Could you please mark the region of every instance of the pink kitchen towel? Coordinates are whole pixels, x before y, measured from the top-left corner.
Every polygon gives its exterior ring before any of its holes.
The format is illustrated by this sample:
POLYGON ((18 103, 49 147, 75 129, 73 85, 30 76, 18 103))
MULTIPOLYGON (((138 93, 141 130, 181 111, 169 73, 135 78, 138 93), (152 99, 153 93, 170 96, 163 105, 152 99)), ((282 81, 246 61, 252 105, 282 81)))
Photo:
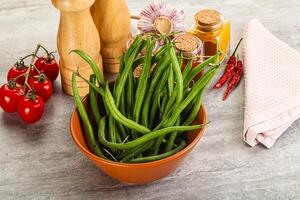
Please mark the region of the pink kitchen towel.
POLYGON ((300 118, 300 54, 285 43, 277 38, 266 29, 257 19, 252 19, 245 28, 243 36, 243 45, 242 49, 245 67, 245 100, 244 123, 244 141, 252 147, 259 143, 270 149, 276 141, 291 124, 296 120, 300 118))

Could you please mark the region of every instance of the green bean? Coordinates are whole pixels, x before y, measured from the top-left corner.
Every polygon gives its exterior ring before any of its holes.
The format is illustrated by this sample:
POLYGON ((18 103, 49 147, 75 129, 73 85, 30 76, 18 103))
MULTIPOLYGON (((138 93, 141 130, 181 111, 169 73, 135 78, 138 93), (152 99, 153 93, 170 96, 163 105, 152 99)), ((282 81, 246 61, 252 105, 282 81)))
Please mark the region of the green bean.
POLYGON ((144 126, 148 127, 149 114, 150 104, 152 98, 154 94, 153 94, 156 87, 161 78, 162 74, 168 65, 169 63, 169 59, 166 57, 160 60, 163 60, 160 65, 159 62, 156 67, 152 77, 151 78, 150 86, 149 86, 147 94, 143 107, 141 117, 141 122, 144 126))
POLYGON ((125 126, 140 133, 145 134, 150 132, 150 130, 146 127, 143 126, 139 124, 134 121, 127 118, 123 115, 120 112, 117 108, 115 102, 109 89, 108 85, 106 85, 105 90, 104 101, 108 108, 111 115, 118 121, 125 126))
MULTIPOLYGON (((182 54, 178 62, 176 55, 175 50, 174 48, 170 48, 169 53, 169 55, 171 59, 172 64, 172 68, 174 71, 176 79, 176 88, 174 93, 171 97, 166 107, 166 111, 163 116, 162 119, 163 120, 166 118, 167 114, 166 114, 175 100, 174 108, 176 108, 180 103, 183 97, 183 79, 181 71, 181 67, 180 64, 182 64, 183 57, 182 54)), ((161 138, 157 140, 154 150, 155 154, 158 152, 158 149, 161 143, 163 138, 161 138)))
POLYGON ((119 74, 121 74, 125 67, 124 58, 124 53, 120 58, 119 70, 119 74))
POLYGON ((133 43, 132 43, 127 51, 128 52, 125 52, 124 60, 128 60, 130 55, 132 54, 134 50, 137 46, 142 40, 142 36, 140 35, 136 35, 138 36, 134 39, 133 43))
POLYGON ((162 117, 163 113, 164 113, 167 102, 169 98, 168 94, 168 90, 166 87, 165 89, 162 96, 163 97, 161 102, 160 111, 160 117, 162 117))
POLYGON ((73 73, 72 78, 72 88, 75 101, 79 115, 83 123, 85 138, 89 148, 94 154, 102 158, 106 158, 99 147, 98 146, 95 139, 92 126, 89 120, 88 116, 86 112, 83 104, 79 95, 79 93, 76 84, 76 73, 73 73))
MULTIPOLYGON (((171 151, 176 138, 178 134, 177 130, 176 132, 174 132, 170 134, 170 137, 167 144, 166 148, 166 152, 167 152, 171 151)), ((175 125, 178 125, 176 126, 180 125, 180 116, 177 120, 175 125)))
POLYGON ((208 84, 211 79, 212 76, 210 75, 214 74, 218 66, 214 65, 198 80, 194 86, 191 91, 185 99, 181 102, 179 106, 175 107, 173 111, 171 109, 168 113, 167 116, 171 116, 168 118, 166 118, 159 123, 154 130, 157 130, 161 128, 162 127, 166 127, 171 126, 175 123, 177 119, 180 115, 181 113, 189 104, 202 89, 208 84))
MULTIPOLYGON (((174 48, 170 48, 169 53, 170 58, 171 56, 172 66, 172 67, 175 73, 176 79, 176 84, 175 91, 171 96, 166 106, 166 109, 164 110, 169 111, 173 105, 174 108, 175 107, 177 107, 181 101, 183 97, 183 79, 181 71, 181 68, 177 59, 176 56, 174 48), (174 103, 175 100, 175 105, 174 103)), ((167 117, 167 112, 165 112, 162 120, 166 119, 168 116, 167 117)))
POLYGON ((119 134, 124 141, 128 136, 127 133, 125 129, 120 123, 116 123, 117 127, 117 129, 120 134, 119 134))
MULTIPOLYGON (((142 38, 137 36, 133 44, 129 50, 128 51, 128 55, 129 56, 125 55, 125 60, 128 62, 122 73, 120 73, 120 76, 118 76, 116 81, 114 85, 114 96, 116 100, 116 106, 118 109, 122 100, 122 93, 124 90, 124 86, 126 82, 127 77, 132 67, 132 66, 134 59, 136 56, 142 45, 142 38)), ((116 140, 116 135, 118 134, 117 130, 116 132, 115 121, 111 115, 109 115, 109 121, 110 129, 109 134, 110 132, 110 138, 112 142, 115 142, 116 140)), ((124 106, 122 110, 123 111, 123 115, 125 111, 124 110, 125 107, 124 106)), ((121 63, 122 64, 123 60, 121 63)))
POLYGON ((181 66, 180 66, 178 61, 176 57, 175 49, 174 48, 170 48, 169 51, 169 55, 171 59, 172 64, 172 68, 174 72, 176 81, 176 85, 177 89, 176 91, 177 99, 176 97, 175 107, 178 106, 182 99, 183 95, 183 79, 181 71, 181 66))
POLYGON ((122 139, 120 135, 119 136, 118 132, 116 132, 117 134, 116 135, 116 139, 117 143, 122 143, 122 139))
POLYGON ((178 57, 178 61, 180 68, 182 66, 183 62, 183 57, 184 57, 182 52, 180 52, 180 56, 178 57))
POLYGON ((133 158, 139 155, 140 155, 149 149, 153 145, 154 141, 149 141, 149 142, 139 147, 134 151, 130 153, 120 160, 121 163, 126 163, 131 161, 132 159, 133 158))
POLYGON ((130 163, 141 163, 150 162, 162 159, 170 156, 180 151, 185 148, 187 144, 185 140, 181 140, 180 146, 179 144, 175 149, 174 147, 174 149, 159 155, 150 156, 141 158, 136 158, 130 161, 130 163))
POLYGON ((199 92, 197 99, 196 97, 196 101, 192 109, 189 113, 188 117, 187 118, 183 123, 183 125, 188 125, 192 124, 192 123, 196 118, 201 106, 202 100, 202 95, 205 90, 205 89, 206 88, 202 89, 200 93, 199 92))
POLYGON ((213 56, 204 61, 196 66, 191 72, 184 80, 184 87, 187 87, 190 81, 193 80, 194 77, 198 74, 208 65, 215 62, 217 60, 218 56, 218 54, 217 54, 213 56))
POLYGON ((117 141, 116 137, 117 139, 117 135, 115 121, 112 115, 110 113, 109 115, 109 127, 110 131, 109 132, 109 137, 110 135, 109 139, 111 142, 115 142, 117 141))
POLYGON ((149 123, 148 123, 150 128, 153 128, 154 126, 154 120, 155 120, 158 107, 157 100, 161 94, 161 93, 165 86, 167 81, 168 77, 169 70, 166 69, 166 74, 162 76, 162 78, 160 79, 155 91, 153 95, 152 102, 153 102, 151 110, 149 119, 149 123))
MULTIPOLYGON (((183 120, 184 119, 187 117, 185 116, 189 116, 191 111, 194 107, 195 103, 196 105, 197 98, 194 98, 189 104, 183 111, 181 115, 183 120)), ((188 93, 185 95, 188 95, 189 91, 188 93)))
POLYGON ((146 54, 145 59, 140 77, 139 78, 137 87, 135 95, 135 102, 133 112, 133 119, 138 123, 139 123, 140 113, 144 99, 148 82, 148 77, 150 72, 151 66, 151 59, 153 46, 152 42, 150 38, 147 38, 146 45, 146 54))
POLYGON ((183 72, 183 79, 184 81, 190 72, 192 68, 193 60, 191 59, 189 59, 188 63, 187 63, 183 72))
POLYGON ((145 145, 143 144, 141 145, 131 149, 123 150, 123 152, 115 156, 116 159, 119 160, 120 160, 126 156, 130 154, 131 154, 136 151, 143 146, 145 145))
POLYGON ((134 71, 130 70, 126 84, 126 89, 127 87, 126 94, 126 110, 127 116, 129 119, 133 119, 132 112, 133 112, 134 100, 134 79, 133 72, 134 71))
POLYGON ((157 138, 172 132, 175 131, 188 131, 202 128, 202 125, 184 126, 175 126, 166 128, 151 132, 147 134, 140 137, 139 138, 129 142, 120 144, 121 143, 116 143, 110 142, 105 139, 105 124, 106 118, 104 117, 100 120, 99 127, 99 134, 98 132, 99 141, 105 146, 114 149, 130 149, 136 147, 140 145, 148 142, 153 139, 157 138))
MULTIPOLYGON (((91 86, 89 89, 89 102, 93 116, 94 116, 95 120, 97 123, 97 125, 101 117, 99 112, 100 110, 98 106, 97 99, 94 89, 91 86)), ((96 78, 94 74, 90 76, 90 81, 92 84, 96 84, 96 78)))
POLYGON ((117 106, 119 106, 121 94, 124 89, 124 86, 128 77, 128 75, 132 69, 132 66, 135 58, 137 54, 140 50, 142 43, 142 39, 137 37, 136 40, 139 41, 137 44, 136 48, 132 51, 132 53, 129 57, 127 61, 125 55, 125 62, 126 60, 124 71, 120 74, 119 81, 116 83, 115 84, 116 89, 115 90, 115 101, 117 106))
POLYGON ((164 124, 166 124, 166 126, 172 126, 176 121, 180 114, 186 107, 195 97, 210 81, 212 77, 211 75, 215 72, 218 66, 212 66, 205 74, 202 78, 198 80, 193 88, 186 98, 181 102, 179 106, 175 108, 170 118, 169 118, 161 123, 164 124))
POLYGON ((174 73, 172 68, 170 68, 170 70, 168 80, 168 88, 169 96, 170 98, 174 89, 174 73))
MULTIPOLYGON (((130 155, 129 154, 133 155, 134 153, 134 152, 138 151, 141 147, 145 145, 146 144, 141 144, 143 145, 140 145, 134 148, 126 150, 123 150, 123 152, 115 156, 116 159, 119 160, 120 160, 126 156, 130 155)), ((165 140, 162 142, 167 143, 167 141, 165 140)), ((174 144, 175 147, 179 146, 175 144, 174 144)), ((153 144, 149 147, 150 148, 153 144)), ((149 141, 152 142, 154 141, 149 141)))
POLYGON ((95 84, 91 83, 90 81, 86 79, 77 72, 74 72, 75 75, 79 77, 89 85, 89 87, 93 88, 94 90, 102 96, 104 96, 104 89, 102 87, 98 88, 95 84))
POLYGON ((103 86, 105 84, 105 80, 103 74, 103 73, 100 69, 98 65, 96 63, 89 55, 84 52, 80 50, 73 50, 69 52, 71 53, 73 52, 77 54, 84 60, 89 64, 96 77, 98 82, 99 82, 100 86, 103 86))

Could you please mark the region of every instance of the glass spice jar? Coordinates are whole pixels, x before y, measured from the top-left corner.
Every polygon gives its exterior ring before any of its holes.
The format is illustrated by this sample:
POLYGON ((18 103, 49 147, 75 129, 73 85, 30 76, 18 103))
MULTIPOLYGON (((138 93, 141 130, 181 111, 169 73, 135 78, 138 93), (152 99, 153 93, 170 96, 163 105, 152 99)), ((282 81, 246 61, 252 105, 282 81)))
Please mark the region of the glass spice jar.
MULTIPOLYGON (((184 70, 186 66, 190 59, 192 59, 192 68, 193 68, 203 61, 201 54, 202 50, 202 43, 199 38, 198 38, 195 36, 188 33, 186 33, 175 37, 173 40, 174 45, 176 49, 178 55, 183 55, 183 59, 182 70, 184 70)), ((199 78, 202 74, 204 72, 200 72, 197 76, 199 78)))
POLYGON ((204 9, 196 13, 195 18, 195 23, 188 32, 198 37, 203 43, 203 56, 211 56, 215 55, 217 50, 217 46, 216 41, 219 40, 220 44, 220 49, 223 53, 220 57, 220 61, 222 61, 229 50, 230 42, 230 21, 224 19, 221 13, 215 10, 211 9, 204 9))

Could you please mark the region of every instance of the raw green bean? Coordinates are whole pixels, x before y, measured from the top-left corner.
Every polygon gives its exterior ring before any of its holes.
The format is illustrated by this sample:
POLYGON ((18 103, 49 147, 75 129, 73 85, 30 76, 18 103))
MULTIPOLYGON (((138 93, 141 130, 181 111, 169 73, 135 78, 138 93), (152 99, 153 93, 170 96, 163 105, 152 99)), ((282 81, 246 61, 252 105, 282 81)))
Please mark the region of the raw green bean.
POLYGON ((182 52, 180 52, 180 56, 178 57, 178 61, 180 68, 182 66, 183 62, 183 57, 184 57, 182 52))
POLYGON ((151 132, 136 139, 132 141, 125 143, 115 143, 107 141, 105 137, 105 124, 106 118, 104 117, 100 120, 99 127, 99 132, 98 134, 99 140, 103 145, 112 149, 130 149, 136 147, 140 145, 148 142, 151 140, 162 136, 175 131, 188 131, 202 128, 202 125, 184 126, 175 126, 166 128, 151 132))
POLYGON ((120 102, 119 108, 120 112, 124 115, 126 115, 126 110, 125 105, 126 107, 125 102, 125 90, 123 90, 120 98, 121 99, 120 102))
MULTIPOLYGON (((127 59, 128 58, 126 67, 124 67, 124 71, 118 76, 116 81, 114 85, 114 96, 116 101, 116 106, 118 109, 122 100, 122 93, 124 90, 124 85, 125 85, 128 74, 132 68, 132 65, 135 58, 142 45, 142 38, 138 37, 137 36, 132 46, 128 51, 129 56, 125 55, 125 59, 127 59)), ((109 125, 110 129, 109 133, 110 137, 110 141, 115 142, 118 133, 116 129, 114 117, 110 115, 112 114, 110 112, 109 119, 109 125)), ((124 115, 124 108, 123 110, 122 109, 124 115)))
POLYGON ((176 91, 177 99, 176 97, 175 107, 179 105, 182 99, 183 95, 183 79, 181 71, 181 66, 180 66, 176 56, 175 50, 174 48, 170 48, 169 51, 169 55, 171 59, 172 64, 172 68, 174 72, 176 81, 176 85, 177 89, 176 91))
POLYGON ((85 138, 89 148, 94 154, 102 158, 106 158, 99 147, 98 146, 94 136, 93 129, 83 104, 79 95, 79 93, 76 84, 76 73, 73 73, 72 76, 72 88, 75 101, 79 115, 83 123, 85 138))
POLYGON ((169 96, 170 98, 174 89, 174 75, 173 70, 171 67, 170 70, 168 80, 168 88, 169 96))
POLYGON ((84 60, 89 64, 96 77, 98 82, 99 82, 100 86, 103 86, 105 84, 105 80, 103 74, 103 73, 100 69, 98 65, 96 63, 89 55, 84 52, 80 50, 73 50, 69 52, 71 53, 73 52, 77 54, 84 60))
MULTIPOLYGON (((160 109, 160 117, 162 117, 163 113, 164 113, 167 102, 169 98, 168 94, 168 90, 166 87, 165 89, 162 96, 161 106, 159 107, 160 109)), ((158 103, 160 103, 159 101, 158 103)))
POLYGON ((137 46, 142 40, 142 36, 141 35, 137 35, 133 42, 130 46, 128 50, 126 51, 128 52, 125 52, 124 60, 128 60, 129 58, 129 57, 137 46))
MULTIPOLYGON (((194 107, 194 106, 196 103, 197 98, 194 98, 189 104, 183 111, 181 115, 183 120, 184 119, 187 117, 185 116, 189 116, 191 111, 194 107)), ((188 96, 188 93, 187 94, 188 96)))
POLYGON ((174 149, 159 155, 150 156, 141 158, 136 158, 130 161, 130 163, 141 163, 150 162, 162 159, 170 156, 180 151, 185 148, 187 144, 186 141, 182 140, 181 140, 180 144, 175 148, 174 149))
POLYGON ((133 112, 134 100, 134 79, 133 72, 134 71, 130 70, 126 84, 126 111, 127 115, 126 115, 129 119, 133 119, 133 115, 132 117, 133 112))
POLYGON ((112 142, 116 142, 117 135, 115 121, 112 115, 110 113, 109 116, 109 131, 110 129, 109 134, 109 140, 112 142))
POLYGON ((133 120, 139 123, 141 108, 142 110, 142 105, 144 101, 144 98, 145 96, 148 83, 148 77, 150 72, 151 66, 151 59, 153 46, 152 42, 150 38, 147 38, 146 45, 146 54, 145 59, 142 70, 141 74, 138 80, 138 83, 135 95, 135 102, 133 112, 133 120))
POLYGON ((102 96, 104 96, 104 89, 101 87, 98 88, 95 84, 91 83, 90 81, 86 79, 77 72, 74 72, 76 76, 80 77, 83 81, 84 81, 98 93, 102 96))
POLYGON ((188 63, 187 63, 183 72, 183 79, 184 81, 190 72, 192 68, 193 60, 191 59, 189 59, 188 63))
MULTIPOLYGON (((171 133, 170 136, 170 137, 167 144, 166 148, 166 152, 167 152, 171 151, 174 143, 178 134, 177 130, 176 132, 171 133)), ((175 125, 177 126, 180 125, 180 116, 177 120, 175 125)))
MULTIPOLYGON (((89 89, 89 102, 91 109, 92 112, 96 122, 97 125, 98 123, 101 118, 99 111, 100 111, 99 106, 98 108, 97 98, 94 90, 91 86, 89 89)), ((92 84, 96 84, 96 78, 94 74, 90 76, 90 81, 92 84)))
POLYGON ((155 90, 158 83, 159 82, 164 71, 168 66, 169 62, 169 60, 167 57, 163 57, 161 64, 158 63, 156 67, 152 77, 151 78, 150 86, 149 86, 147 94, 143 107, 141 117, 141 122, 144 126, 148 127, 149 113, 151 99, 152 99, 154 91, 155 90))
POLYGON ((167 120, 160 122, 163 123, 159 125, 158 127, 163 124, 166 124, 166 126, 172 126, 176 121, 180 114, 186 107, 195 97, 210 81, 212 77, 211 75, 215 72, 218 66, 213 66, 204 74, 202 78, 198 80, 194 86, 191 91, 185 99, 181 102, 179 106, 175 108, 170 118, 166 119, 167 120))
POLYGON ((125 150, 123 150, 123 152, 115 156, 116 159, 119 160, 120 160, 126 156, 130 154, 131 154, 136 151, 143 146, 145 145, 143 144, 141 145, 131 149, 125 150))
POLYGON ((116 89, 115 90, 115 101, 117 106, 119 106, 121 94, 124 89, 124 86, 128 77, 128 75, 132 70, 132 66, 135 58, 137 54, 140 50, 142 43, 142 39, 138 40, 138 38, 135 39, 140 42, 137 43, 137 44, 136 48, 132 51, 132 53, 129 57, 127 61, 126 56, 125 57, 125 66, 124 71, 120 74, 119 81, 116 83, 115 84, 116 89))
POLYGON ((124 140, 128 137, 127 133, 125 129, 120 123, 116 123, 118 132, 119 132, 120 137, 121 135, 122 140, 124 140))
POLYGON ((177 119, 180 115, 182 111, 186 108, 199 92, 208 84, 211 79, 212 76, 211 75, 215 73, 218 66, 216 65, 214 65, 198 80, 194 86, 191 91, 186 98, 182 101, 178 107, 175 107, 173 111, 171 109, 167 114, 167 116, 171 116, 168 118, 166 118, 159 123, 154 130, 157 130, 161 128, 162 127, 166 127, 171 126, 175 123, 177 119))
POLYGON ((201 72, 204 68, 210 64, 215 62, 217 60, 218 56, 218 54, 217 54, 213 56, 204 61, 195 67, 191 72, 191 73, 188 74, 184 80, 184 87, 188 87, 189 84, 191 80, 193 80, 194 77, 201 72))
MULTIPOLYGON (((178 106, 182 100, 183 96, 183 79, 181 71, 181 67, 180 64, 182 64, 183 56, 180 58, 178 62, 176 55, 175 50, 174 48, 170 48, 169 53, 169 55, 171 59, 172 64, 172 68, 174 71, 174 72, 176 79, 176 88, 172 99, 172 95, 166 107, 166 111, 163 116, 162 119, 163 120, 165 119, 167 115, 166 114, 170 108, 170 105, 173 104, 172 100, 173 102, 176 98, 175 104, 173 105, 175 109, 178 106)), ((155 146, 154 151, 155 155, 158 151, 158 149, 163 139, 164 138, 159 138, 156 143, 155 146)))
POLYGON ((169 53, 170 58, 171 56, 172 66, 173 71, 174 69, 176 80, 176 84, 175 91, 171 96, 166 106, 166 109, 165 109, 167 112, 165 112, 162 120, 166 119, 168 117, 167 114, 168 110, 169 112, 172 106, 177 107, 181 101, 183 97, 183 79, 181 71, 181 66, 179 66, 180 63, 178 62, 174 48, 170 48, 169 53), (175 105, 174 103, 175 100, 175 105))
POLYGON ((119 74, 123 72, 121 71, 123 71, 125 67, 124 58, 124 53, 120 58, 119 70, 119 74))
POLYGON ((188 125, 192 124, 192 123, 196 118, 201 106, 202 100, 202 94, 204 93, 205 89, 206 88, 202 89, 200 93, 199 92, 197 99, 196 97, 196 101, 192 109, 189 113, 188 117, 186 119, 183 123, 183 125, 188 125))
POLYGON ((167 82, 169 70, 167 68, 166 70, 166 74, 163 75, 161 79, 160 79, 155 91, 152 98, 152 102, 153 102, 150 114, 148 126, 152 129, 154 127, 154 123, 156 116, 158 107, 157 100, 161 94, 161 93, 165 87, 167 82))
POLYGON ((127 155, 123 158, 122 158, 120 162, 122 163, 126 163, 131 161, 132 159, 133 158, 139 155, 140 155, 149 149, 153 145, 154 141, 149 141, 149 142, 141 146, 134 151, 127 155))
POLYGON ((106 85, 105 90, 104 101, 107 106, 110 113, 115 119, 125 126, 140 133, 145 134, 150 132, 150 130, 146 127, 143 126, 139 124, 134 121, 127 118, 123 115, 120 112, 117 108, 115 102, 109 89, 108 85, 106 85))

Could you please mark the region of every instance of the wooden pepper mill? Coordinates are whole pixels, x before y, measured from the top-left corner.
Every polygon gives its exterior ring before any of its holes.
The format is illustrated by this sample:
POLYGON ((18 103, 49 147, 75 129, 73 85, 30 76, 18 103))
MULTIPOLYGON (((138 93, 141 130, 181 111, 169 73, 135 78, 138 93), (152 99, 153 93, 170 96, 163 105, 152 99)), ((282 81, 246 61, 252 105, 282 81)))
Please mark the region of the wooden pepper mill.
POLYGON ((101 40, 101 47, 102 45, 101 53, 103 60, 104 71, 108 73, 119 73, 119 60, 124 51, 126 47, 126 44, 130 36, 130 16, 128 8, 126 4, 125 0, 96 0, 94 4, 91 9, 91 13, 99 33, 101 40))
MULTIPOLYGON (((81 58, 77 54, 73 53, 69 54, 70 50, 78 49, 83 51, 90 55, 102 70, 102 59, 100 53, 100 40, 98 32, 90 13, 90 8, 95 0, 52 0, 52 4, 58 9, 60 10, 60 20, 58 32, 57 37, 57 46, 60 57, 60 69, 62 81, 62 85, 64 90, 67 94, 72 95, 71 78, 73 72, 79 69, 79 73, 83 76, 88 79, 92 72, 88 64, 81 58)), ((83 96, 87 94, 89 90, 88 86, 83 80, 78 78, 77 81, 77 85, 80 95, 83 96)))

